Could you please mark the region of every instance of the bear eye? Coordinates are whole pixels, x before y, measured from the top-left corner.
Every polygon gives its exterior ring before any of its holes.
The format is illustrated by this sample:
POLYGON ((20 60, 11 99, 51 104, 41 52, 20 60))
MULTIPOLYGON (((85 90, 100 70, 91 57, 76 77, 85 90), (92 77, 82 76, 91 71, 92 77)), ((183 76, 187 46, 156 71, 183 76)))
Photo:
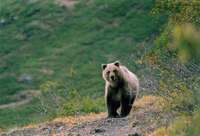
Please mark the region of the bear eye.
POLYGON ((111 71, 107 71, 107 74, 111 73, 109 72, 111 71))
POLYGON ((113 70, 114 73, 118 73, 117 72, 116 68, 115 70, 113 70))

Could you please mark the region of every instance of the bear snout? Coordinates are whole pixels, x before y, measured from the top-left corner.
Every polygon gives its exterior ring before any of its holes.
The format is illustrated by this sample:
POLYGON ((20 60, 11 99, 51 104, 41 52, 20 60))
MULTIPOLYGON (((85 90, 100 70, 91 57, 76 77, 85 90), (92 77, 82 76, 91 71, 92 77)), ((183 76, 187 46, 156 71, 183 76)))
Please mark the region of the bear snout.
POLYGON ((111 75, 110 77, 111 81, 116 81, 116 76, 115 75, 111 75))
POLYGON ((112 75, 111 78, 113 80, 116 78, 112 75))

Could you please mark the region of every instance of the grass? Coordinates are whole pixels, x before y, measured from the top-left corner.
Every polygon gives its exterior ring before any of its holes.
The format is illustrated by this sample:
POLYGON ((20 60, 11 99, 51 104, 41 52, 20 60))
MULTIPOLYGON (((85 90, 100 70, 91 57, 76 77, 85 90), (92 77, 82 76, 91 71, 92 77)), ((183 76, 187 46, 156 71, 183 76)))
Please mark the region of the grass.
POLYGON ((131 1, 127 0, 109 1, 104 0, 84 1, 79 3, 74 10, 70 10, 65 7, 57 5, 51 0, 36 1, 14 0, 0 0, 0 18, 3 22, 0 26, 1 30, 0 35, 0 91, 1 96, 0 101, 0 105, 16 101, 11 97, 21 91, 33 90, 31 89, 42 91, 42 97, 36 99, 27 105, 13 109, 4 109, 0 110, 0 128, 6 129, 11 127, 25 125, 34 122, 42 121, 48 119, 58 116, 62 113, 65 115, 73 114, 78 111, 83 113, 104 111, 103 99, 104 85, 101 75, 101 63, 104 63, 119 60, 124 64, 128 66, 131 70, 139 72, 143 65, 138 65, 137 61, 141 59, 145 54, 145 49, 151 48, 151 42, 148 42, 158 34, 162 25, 165 23, 165 17, 153 16, 150 13, 154 3, 154 0, 135 0, 131 1), (82 97, 83 107, 77 107, 77 109, 72 109, 69 105, 75 103, 69 94, 75 90, 82 97), (24 74, 32 76, 32 83, 19 82, 19 77, 24 74), (54 100, 58 99, 58 103, 52 106, 55 110, 51 106, 51 99, 54 95, 58 97, 54 100), (101 103, 99 108, 96 109, 98 103, 101 103), (45 93, 44 87, 47 88, 45 93), (97 98, 99 102, 95 101, 97 98))
MULTIPOLYGON (((1 110, 0 112, 1 128, 3 129, 7 128, 19 127, 19 125, 22 126, 31 123, 36 123, 40 121, 40 122, 45 120, 46 118, 47 120, 47 116, 46 116, 42 114, 41 113, 42 110, 39 107, 39 103, 37 101, 33 101, 28 105, 22 106, 11 109, 9 109, 1 110)), ((50 118, 49 116, 48 118, 50 118)))
POLYGON ((178 118, 166 128, 167 127, 162 127, 157 129, 157 130, 150 135, 154 136, 175 136, 179 135, 184 136, 198 136, 200 131, 199 130, 200 125, 199 127, 200 114, 199 109, 197 109, 193 114, 192 116, 182 116, 178 118))

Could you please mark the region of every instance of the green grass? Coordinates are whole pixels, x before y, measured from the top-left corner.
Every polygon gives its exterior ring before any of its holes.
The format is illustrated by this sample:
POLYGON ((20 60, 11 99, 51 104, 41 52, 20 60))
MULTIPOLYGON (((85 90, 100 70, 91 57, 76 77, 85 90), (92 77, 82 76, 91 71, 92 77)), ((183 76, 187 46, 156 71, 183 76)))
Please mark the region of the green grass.
MULTIPOLYGON (((31 103, 27 105, 13 109, 6 109, 0 110, 0 128, 5 128, 23 125, 34 122, 42 121, 61 114, 67 115, 74 113, 78 110, 82 113, 104 111, 103 104, 96 110, 97 104, 103 102, 104 82, 101 77, 101 63, 104 63, 119 60, 124 64, 128 66, 131 70, 139 72, 143 66, 136 63, 145 55, 144 45, 147 49, 151 47, 151 41, 159 32, 161 27, 165 22, 166 18, 157 16, 152 16, 150 12, 154 4, 154 0, 125 0, 109 1, 105 0, 83 1, 77 5, 75 9, 71 11, 64 7, 57 5, 51 0, 36 1, 24 0, 0 0, 0 19, 6 22, 0 26, 0 81, 0 104, 5 104, 13 101, 12 96, 20 91, 33 90, 31 89, 42 91, 43 87, 50 82, 58 84, 55 88, 50 86, 51 91, 62 98, 61 103, 54 105, 56 110, 53 110, 50 105, 51 101, 49 95, 45 95, 45 90, 39 102, 35 100, 31 103), (69 94, 72 90, 76 90, 83 98, 83 106, 71 111, 65 109, 70 108, 70 103, 74 104, 74 99, 70 99, 69 94), (30 84, 19 82, 18 80, 21 74, 27 74, 32 76, 33 80, 30 84), (41 102, 45 102, 45 105, 41 105, 41 102)), ((49 90, 48 84, 46 89, 49 90)))
POLYGON ((44 121, 53 117, 54 116, 48 116, 44 114, 42 114, 43 112, 39 105, 41 103, 39 103, 35 100, 28 105, 22 106, 15 108, 3 110, 0 111, 0 118, 1 128, 3 129, 17 127, 29 124, 30 123, 36 123, 44 121))

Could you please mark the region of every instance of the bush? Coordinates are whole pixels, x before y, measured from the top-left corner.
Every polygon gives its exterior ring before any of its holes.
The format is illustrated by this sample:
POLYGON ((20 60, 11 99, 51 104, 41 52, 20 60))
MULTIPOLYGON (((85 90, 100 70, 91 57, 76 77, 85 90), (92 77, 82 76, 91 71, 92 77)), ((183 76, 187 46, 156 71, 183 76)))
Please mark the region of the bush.
POLYGON ((172 78, 171 81, 164 80, 166 81, 164 82, 161 80, 159 84, 159 89, 158 94, 159 94, 164 98, 167 100, 169 107, 168 107, 169 109, 167 110, 171 110, 176 111, 180 113, 189 113, 193 112, 193 111, 195 107, 195 101, 194 96, 191 90, 188 89, 187 86, 185 86, 183 82, 177 81, 176 80, 172 78), (171 86, 168 85, 171 84, 171 86))
POLYGON ((151 53, 157 56, 157 65, 156 69, 160 77, 159 88, 158 94, 164 97, 169 103, 169 111, 176 111, 176 113, 185 113, 178 119, 167 128, 162 127, 157 130, 151 136, 198 136, 200 133, 200 112, 199 107, 200 97, 199 88, 200 90, 199 77, 199 67, 200 63, 199 59, 200 55, 200 35, 200 28, 199 30, 200 22, 200 5, 199 1, 195 0, 188 1, 184 0, 161 0, 163 1, 157 0, 155 8, 153 9, 153 13, 165 15, 169 16, 167 24, 161 35, 157 39, 155 42, 156 46, 151 53))
POLYGON ((39 97, 39 100, 41 104, 40 108, 42 112, 42 114, 47 114, 51 116, 66 115, 74 115, 88 113, 92 112, 97 113, 103 111, 104 111, 104 101, 103 97, 101 98, 97 98, 95 99, 88 96, 81 96, 77 90, 75 89, 69 90, 69 91, 61 89, 59 89, 60 87, 60 83, 55 81, 48 81, 44 83, 43 83, 40 87, 42 93, 41 94, 39 97), (63 96, 63 92, 66 92, 65 96, 64 94, 63 96))
POLYGON ((159 13, 166 14, 171 17, 172 20, 177 23, 185 23, 185 22, 189 23, 193 23, 199 25, 200 25, 200 5, 199 1, 195 0, 189 0, 191 1, 183 0, 161 0, 157 0, 156 3, 155 10, 154 8, 154 13, 159 13))
POLYGON ((85 97, 80 96, 80 95, 77 90, 73 90, 69 95, 66 102, 64 104, 61 110, 61 114, 66 115, 75 115, 80 114, 93 112, 96 113, 103 111, 104 111, 104 100, 103 98, 99 98, 93 99, 95 98, 91 98, 88 96, 83 96, 85 97))
POLYGON ((190 116, 183 116, 177 119, 175 119, 177 120, 168 127, 166 128, 163 127, 156 130, 151 136, 199 136, 200 132, 200 122, 199 124, 200 120, 200 109, 199 109, 195 112, 194 112, 192 117, 190 116))
POLYGON ((200 31, 196 28, 190 24, 184 24, 182 25, 178 25, 174 27, 172 35, 173 35, 173 42, 171 43, 173 48, 175 48, 178 52, 178 56, 180 60, 184 63, 188 62, 191 58, 194 58, 198 60, 197 58, 200 56, 200 31))

